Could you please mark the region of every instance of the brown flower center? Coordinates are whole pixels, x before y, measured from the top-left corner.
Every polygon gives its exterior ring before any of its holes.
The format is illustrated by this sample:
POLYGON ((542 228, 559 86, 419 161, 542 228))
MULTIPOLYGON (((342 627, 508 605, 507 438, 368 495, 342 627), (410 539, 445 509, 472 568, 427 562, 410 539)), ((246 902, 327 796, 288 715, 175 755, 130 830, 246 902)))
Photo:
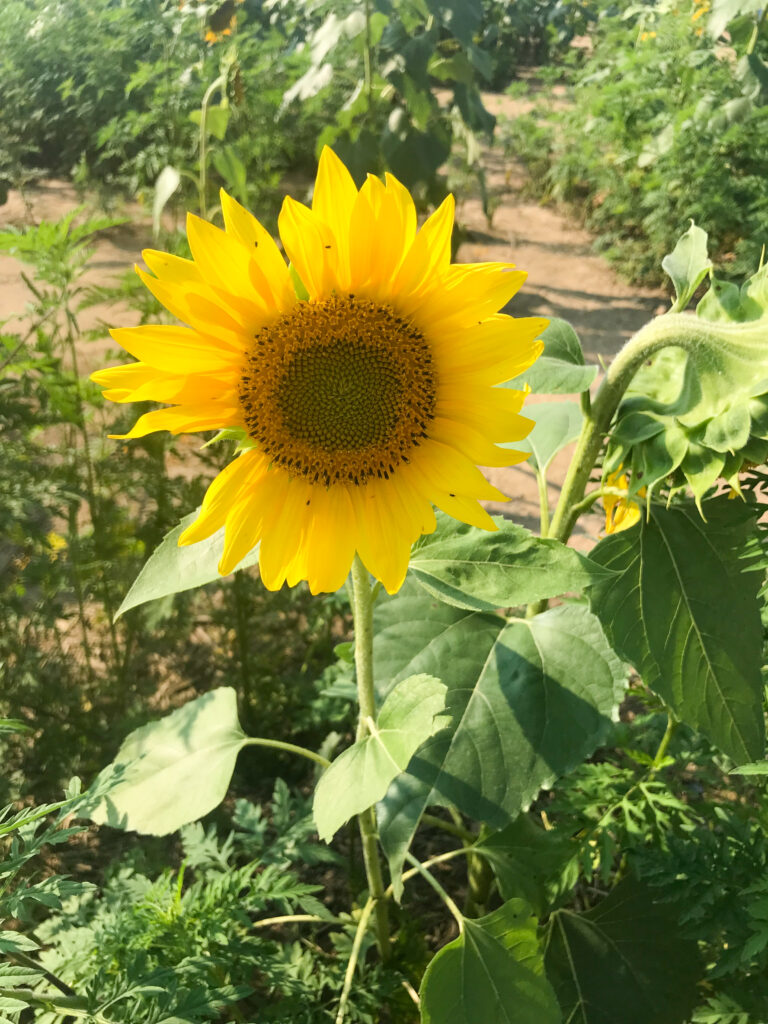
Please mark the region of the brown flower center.
POLYGON ((427 435, 427 426, 434 416, 436 403, 436 378, 431 351, 421 332, 389 308, 365 299, 334 296, 318 303, 303 302, 257 333, 240 381, 239 394, 248 432, 273 462, 295 475, 328 485, 338 482, 360 484, 389 477, 427 435))

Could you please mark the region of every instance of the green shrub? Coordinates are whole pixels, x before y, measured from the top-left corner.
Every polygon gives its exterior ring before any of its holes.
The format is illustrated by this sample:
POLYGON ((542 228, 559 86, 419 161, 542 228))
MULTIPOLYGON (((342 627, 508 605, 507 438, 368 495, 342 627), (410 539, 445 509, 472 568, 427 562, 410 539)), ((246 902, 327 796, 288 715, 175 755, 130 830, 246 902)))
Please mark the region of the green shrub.
POLYGON ((768 156, 768 70, 764 62, 768 49, 765 31, 755 37, 755 50, 748 56, 742 36, 734 49, 717 42, 703 29, 705 18, 692 19, 697 6, 657 4, 635 9, 629 14, 605 12, 594 39, 594 51, 573 80, 573 106, 563 113, 549 113, 546 126, 537 129, 530 117, 508 125, 508 152, 521 156, 531 167, 533 187, 556 200, 572 204, 597 236, 597 243, 631 280, 659 282, 658 265, 691 217, 708 231, 712 248, 720 259, 730 260, 733 275, 749 273, 758 265, 761 247, 768 236, 768 191, 764 172, 768 156))

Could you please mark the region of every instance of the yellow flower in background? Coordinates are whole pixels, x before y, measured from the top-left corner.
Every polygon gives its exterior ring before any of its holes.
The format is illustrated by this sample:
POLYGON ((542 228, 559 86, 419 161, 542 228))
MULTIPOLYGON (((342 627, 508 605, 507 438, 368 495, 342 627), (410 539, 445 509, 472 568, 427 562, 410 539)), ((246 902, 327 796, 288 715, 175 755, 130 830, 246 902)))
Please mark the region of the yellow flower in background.
MULTIPOLYGON (((610 534, 628 529, 639 521, 641 514, 639 504, 628 496, 629 484, 627 476, 621 472, 621 466, 614 472, 606 475, 603 486, 625 492, 624 498, 618 495, 604 494, 602 500, 606 515, 606 532, 610 534)), ((637 497, 644 497, 647 489, 641 488, 637 493, 637 497)))
POLYGON ((242 452, 210 484, 197 520, 181 535, 180 544, 199 542, 226 526, 220 574, 228 575, 258 542, 262 581, 271 590, 306 579, 314 593, 337 590, 345 581, 356 551, 370 572, 394 593, 404 581, 412 542, 435 529, 433 504, 459 520, 491 531, 496 527, 478 501, 507 498, 485 480, 477 465, 506 466, 528 457, 496 445, 525 438, 533 423, 519 415, 525 392, 495 386, 528 369, 543 347, 536 339, 548 321, 537 318, 516 319, 497 312, 521 286, 526 275, 503 263, 450 264, 454 203, 450 196, 418 231, 415 206, 408 190, 389 174, 385 183, 370 174, 359 191, 343 163, 326 147, 321 156, 311 209, 286 196, 279 219, 279 231, 291 268, 266 228, 223 191, 224 231, 190 214, 186 225, 192 261, 151 250, 142 255, 154 276, 138 271, 148 288, 185 326, 146 326, 113 330, 113 338, 140 362, 99 371, 92 376, 113 402, 171 402, 173 407, 144 413, 125 438, 137 438, 159 429, 179 433, 238 427, 247 434, 242 452))
POLYGON ((50 550, 50 556, 51 560, 55 560, 61 551, 65 550, 68 546, 67 539, 54 531, 51 531, 46 534, 46 541, 50 550))
POLYGON ((691 21, 693 22, 709 13, 711 6, 710 0, 693 0, 693 11, 691 15, 691 21))

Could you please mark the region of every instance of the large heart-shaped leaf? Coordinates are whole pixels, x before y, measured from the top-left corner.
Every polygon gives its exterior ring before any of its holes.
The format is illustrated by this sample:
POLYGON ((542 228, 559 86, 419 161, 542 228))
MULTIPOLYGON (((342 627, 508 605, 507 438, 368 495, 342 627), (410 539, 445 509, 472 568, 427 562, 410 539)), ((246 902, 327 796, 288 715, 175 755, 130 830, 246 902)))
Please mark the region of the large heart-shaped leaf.
POLYGON ((443 947, 430 963, 424 975, 420 991, 422 1024, 557 1024, 562 1020, 554 993, 543 972, 543 963, 536 932, 536 919, 530 916, 530 908, 521 900, 511 900, 491 914, 479 919, 464 919, 462 933, 457 939, 443 947))
POLYGON ((238 753, 248 740, 238 721, 236 692, 231 688, 223 687, 205 694, 159 720, 140 727, 127 737, 113 762, 100 777, 107 781, 105 773, 112 774, 116 780, 96 806, 84 810, 95 822, 154 835, 166 835, 203 816, 221 803, 229 786, 238 753))
MULTIPOLYGON (((210 537, 197 543, 180 547, 177 542, 182 533, 198 516, 198 510, 187 516, 167 534, 146 562, 115 615, 116 619, 129 610, 150 601, 199 587, 222 578, 217 570, 224 548, 224 527, 210 537)), ((258 544, 238 565, 238 570, 257 564, 259 556, 258 544)))
POLYGON ((564 320, 553 318, 541 336, 544 346, 543 352, 532 366, 517 378, 508 382, 505 386, 519 388, 528 385, 533 392, 545 394, 571 394, 587 391, 599 371, 596 366, 586 365, 578 336, 572 326, 564 320))
POLYGON ((558 910, 551 917, 547 927, 545 960, 547 975, 555 990, 565 1020, 577 1024, 685 1024, 697 1000, 696 984, 702 974, 695 941, 682 938, 674 911, 669 904, 655 901, 653 890, 627 877, 598 906, 580 915, 569 910, 558 910))
POLYGON ((323 774, 315 790, 313 809, 316 826, 321 839, 329 842, 335 833, 347 820, 377 803, 385 794, 392 780, 406 769, 417 748, 444 724, 439 712, 444 711, 446 688, 438 679, 428 675, 416 675, 401 681, 388 695, 378 714, 376 723, 369 723, 370 734, 343 751, 323 774))
POLYGON ((524 528, 498 517, 494 518, 498 532, 483 532, 441 514, 436 532, 422 537, 413 548, 409 570, 413 578, 432 595, 447 603, 471 610, 492 611, 502 607, 515 607, 568 592, 581 591, 607 570, 594 564, 590 560, 555 540, 539 538, 524 528))
POLYGON ((766 740, 762 706, 762 629, 757 595, 763 578, 759 572, 750 572, 750 558, 759 555, 755 538, 755 511, 724 496, 704 503, 705 522, 691 502, 668 508, 653 503, 649 518, 630 530, 605 538, 593 549, 591 557, 621 574, 596 584, 590 593, 591 606, 604 624, 617 652, 637 669, 646 684, 664 699, 680 719, 704 733, 710 740, 737 762, 753 761, 762 756, 766 740))
POLYGON ((415 595, 412 587, 381 603, 376 612, 375 676, 385 688, 417 672, 438 673, 447 687, 446 710, 451 717, 451 728, 427 741, 412 759, 406 776, 397 779, 379 807, 380 833, 394 880, 398 877, 405 852, 424 808, 430 803, 451 802, 466 814, 500 828, 509 823, 540 789, 582 761, 599 744, 616 710, 625 682, 625 671, 609 646, 596 617, 581 605, 563 605, 530 619, 505 620, 492 614, 463 612, 415 595))

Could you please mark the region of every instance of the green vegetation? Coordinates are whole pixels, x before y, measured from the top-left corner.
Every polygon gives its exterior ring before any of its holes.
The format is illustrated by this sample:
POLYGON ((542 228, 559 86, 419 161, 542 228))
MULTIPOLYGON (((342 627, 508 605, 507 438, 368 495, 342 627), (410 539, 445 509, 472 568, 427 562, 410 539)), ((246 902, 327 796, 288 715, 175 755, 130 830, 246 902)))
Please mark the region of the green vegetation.
POLYGON ((691 219, 707 229, 713 250, 736 277, 757 267, 768 233, 768 191, 765 169, 768 153, 768 31, 764 7, 756 3, 715 3, 712 14, 705 0, 676 3, 637 4, 625 10, 605 3, 591 35, 592 45, 577 70, 567 70, 570 100, 565 111, 548 111, 546 102, 537 112, 509 123, 504 129, 508 154, 522 158, 531 170, 531 184, 537 193, 570 205, 596 235, 597 244, 630 280, 658 283, 660 262, 691 219))
POLYGON ((49 176, 67 177, 106 208, 0 230, 0 250, 23 264, 27 307, 0 325, 0 989, 0 1024, 262 1024, 768 1024, 768 799, 764 720, 768 677, 768 473, 768 271, 760 254, 768 236, 768 18, 759 0, 648 0, 629 7, 602 0, 224 0, 5 0, 0 21, 0 200, 49 176), (95 281, 94 241, 122 228, 121 200, 142 199, 163 247, 187 256, 186 239, 170 227, 188 209, 220 222, 217 189, 222 185, 273 229, 282 195, 307 193, 321 146, 331 144, 356 175, 396 173, 426 212, 452 187, 477 189, 493 213, 482 157, 496 130, 481 93, 492 86, 522 96, 533 76, 542 88, 567 83, 567 110, 539 109, 501 125, 506 154, 528 164, 531 190, 576 209, 620 270, 635 281, 672 281, 672 310, 648 323, 599 377, 569 324, 554 320, 544 334, 544 353, 522 379, 549 401, 527 407, 536 424, 526 443, 542 497, 539 535, 501 518, 488 534, 439 514, 437 529, 414 544, 405 586, 386 596, 357 563, 349 589, 313 597, 304 584, 268 593, 257 576, 255 552, 232 577, 218 577, 222 533, 184 549, 175 542, 215 475, 233 459, 237 438, 207 434, 200 443, 162 433, 116 445, 138 408, 105 402, 85 371, 115 362, 105 323, 83 330, 95 304, 115 302, 126 321, 162 324, 168 316, 130 272, 116 284, 95 281), (576 521, 601 501, 618 527, 583 556, 567 544, 576 521), (578 441, 557 508, 547 505, 547 473, 555 455, 578 441))

